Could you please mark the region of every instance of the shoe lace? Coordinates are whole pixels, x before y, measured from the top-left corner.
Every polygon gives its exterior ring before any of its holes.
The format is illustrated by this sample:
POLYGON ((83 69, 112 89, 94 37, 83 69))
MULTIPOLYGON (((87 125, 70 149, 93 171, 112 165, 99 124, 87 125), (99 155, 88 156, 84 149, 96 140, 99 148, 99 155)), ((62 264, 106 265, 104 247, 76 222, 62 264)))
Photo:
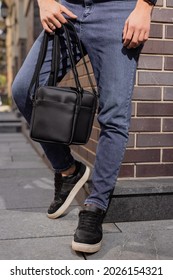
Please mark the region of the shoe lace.
POLYGON ((102 216, 97 214, 97 213, 86 211, 84 211, 80 213, 80 220, 79 225, 80 229, 86 230, 91 232, 95 232, 98 228, 98 226, 101 226, 102 220, 102 216))

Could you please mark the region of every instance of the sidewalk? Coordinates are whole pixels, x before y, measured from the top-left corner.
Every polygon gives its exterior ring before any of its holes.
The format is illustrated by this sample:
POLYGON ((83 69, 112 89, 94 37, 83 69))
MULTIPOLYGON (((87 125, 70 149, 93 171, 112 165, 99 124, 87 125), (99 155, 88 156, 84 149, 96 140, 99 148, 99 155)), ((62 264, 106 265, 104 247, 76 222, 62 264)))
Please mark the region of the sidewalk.
MULTIPOLYGON (((0 260, 22 259, 21 260, 31 259, 35 260, 39 259, 72 260, 107 260, 112 259, 116 260, 125 259, 131 260, 156 259, 173 260, 173 220, 148 221, 146 222, 106 223, 103 225, 104 231, 104 236, 102 248, 98 253, 92 254, 84 254, 71 251, 71 242, 78 220, 79 204, 84 199, 85 193, 83 189, 70 207, 68 212, 65 216, 55 220, 51 220, 46 217, 46 212, 53 196, 53 173, 42 160, 35 151, 22 133, 18 132, 8 133, 0 132, 0 234, 0 260)), ((0 112, 0 120, 5 117, 0 112)))

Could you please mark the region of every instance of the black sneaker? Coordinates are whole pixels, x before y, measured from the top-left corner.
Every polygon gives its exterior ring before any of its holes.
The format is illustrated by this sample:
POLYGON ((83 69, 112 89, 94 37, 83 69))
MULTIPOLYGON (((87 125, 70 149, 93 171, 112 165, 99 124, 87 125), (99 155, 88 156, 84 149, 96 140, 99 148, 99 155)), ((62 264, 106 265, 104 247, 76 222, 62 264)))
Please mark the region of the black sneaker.
POLYGON ((91 206, 86 206, 84 210, 80 211, 79 216, 79 221, 78 226, 74 235, 74 239, 72 242, 72 250, 88 253, 94 253, 98 251, 101 247, 102 235, 103 237, 102 230, 102 223, 105 215, 105 211, 96 207, 97 206, 93 206, 89 205, 91 206))
POLYGON ((55 192, 54 199, 50 206, 48 210, 47 216, 53 219, 57 218, 63 214, 69 206, 74 198, 78 192, 86 182, 88 180, 90 173, 90 169, 89 167, 84 165, 83 163, 76 161, 76 169, 73 175, 63 177, 60 173, 55 173, 55 192))

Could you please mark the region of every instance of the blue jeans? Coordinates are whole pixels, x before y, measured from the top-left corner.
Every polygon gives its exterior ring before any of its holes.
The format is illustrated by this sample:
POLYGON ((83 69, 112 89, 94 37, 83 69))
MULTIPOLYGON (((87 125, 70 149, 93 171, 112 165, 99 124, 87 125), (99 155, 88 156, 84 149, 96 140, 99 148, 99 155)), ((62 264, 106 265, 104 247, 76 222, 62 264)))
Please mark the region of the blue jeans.
MULTIPOLYGON (((85 203, 91 204, 92 203, 105 210, 107 209, 109 202, 110 195, 113 191, 124 154, 128 138, 128 134, 131 112, 131 99, 133 90, 137 61, 139 56, 140 48, 130 49, 123 47, 122 40, 122 32, 124 25, 126 19, 135 6, 137 0, 124 0, 120 1, 116 0, 108 1, 100 0, 81 0, 77 1, 73 0, 62 0, 61 3, 71 10, 78 18, 74 23, 78 34, 89 57, 92 65, 97 84, 98 91, 100 95, 98 119, 101 129, 100 135, 97 147, 96 156, 92 178, 92 190, 85 203)), ((34 44, 25 60, 14 81, 12 87, 13 97, 19 109, 29 123, 31 118, 32 104, 28 90, 35 67, 43 36, 43 31, 34 44)), ((63 145, 49 144, 41 143, 42 146, 55 171, 60 172, 66 170, 74 163, 74 159, 70 151, 70 147, 63 145)), ((40 75, 40 85, 45 85, 48 80, 51 62, 52 40, 49 40, 48 49, 45 60, 40 75)), ((62 47, 61 60, 61 70, 59 76, 59 81, 65 74, 69 68, 67 61, 66 53, 62 47)), ((80 58, 76 57, 76 62, 80 58)))

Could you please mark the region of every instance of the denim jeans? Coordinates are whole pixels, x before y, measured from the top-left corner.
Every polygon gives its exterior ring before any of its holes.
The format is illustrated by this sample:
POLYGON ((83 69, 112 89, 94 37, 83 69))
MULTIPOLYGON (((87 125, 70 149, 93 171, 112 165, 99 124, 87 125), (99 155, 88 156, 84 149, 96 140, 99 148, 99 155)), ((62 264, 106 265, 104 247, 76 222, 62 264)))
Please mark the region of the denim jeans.
MULTIPOLYGON (((113 191, 124 154, 128 138, 128 134, 131 112, 131 101, 134 83, 137 62, 141 48, 131 49, 123 48, 122 37, 122 33, 125 21, 135 6, 137 0, 104 0, 81 0, 77 1, 73 0, 63 0, 60 2, 79 17, 74 22, 77 31, 85 50, 89 57, 92 65, 97 84, 98 91, 100 95, 99 102, 98 120, 101 130, 97 148, 96 155, 92 177, 92 190, 85 203, 91 204, 92 203, 105 210, 107 209, 109 202, 110 195, 113 191)), ((19 109, 29 123, 31 118, 32 104, 28 90, 35 67, 43 36, 43 31, 32 47, 13 83, 12 88, 13 97, 19 109)), ((70 151, 70 147, 63 145, 49 144, 41 143, 42 146, 55 171, 58 172, 66 170, 74 163, 74 159, 70 151)), ((48 45, 48 49, 45 60, 40 73, 40 85, 45 85, 48 80, 51 62, 52 41, 50 40, 48 45)), ((59 81, 65 74, 69 68, 67 61, 66 52, 61 49, 61 70, 59 76, 59 81)), ((75 59, 78 61, 79 57, 75 59)))

